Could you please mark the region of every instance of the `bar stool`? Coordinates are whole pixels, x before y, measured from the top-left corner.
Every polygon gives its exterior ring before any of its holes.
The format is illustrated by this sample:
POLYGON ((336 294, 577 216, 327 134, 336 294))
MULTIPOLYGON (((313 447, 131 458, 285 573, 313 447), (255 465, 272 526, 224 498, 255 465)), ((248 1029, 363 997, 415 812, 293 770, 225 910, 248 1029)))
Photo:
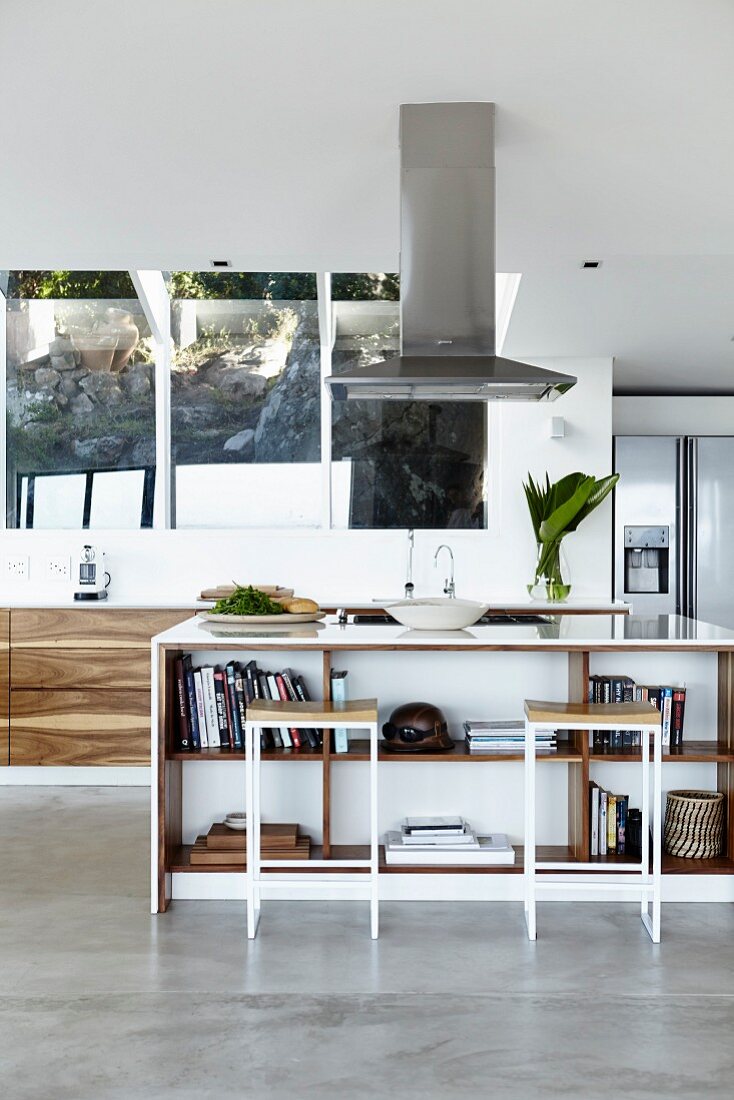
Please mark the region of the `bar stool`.
POLYGON ((640 897, 642 921, 654 944, 660 942, 661 872, 661 776, 662 770, 661 713, 650 703, 593 704, 589 703, 562 703, 525 700, 525 916, 529 940, 536 940, 536 898, 538 894, 566 889, 571 885, 577 890, 600 891, 620 891, 640 897), (642 802, 641 859, 639 863, 619 863, 573 862, 536 861, 536 812, 535 799, 536 733, 561 729, 590 731, 606 726, 621 730, 641 731, 642 802), (653 738, 652 855, 652 872, 649 857, 650 812, 649 765, 650 734, 653 738), (576 876, 562 873, 593 872, 598 878, 579 880, 576 876), (537 873, 539 869, 559 873, 539 879, 537 873), (629 882, 629 874, 637 875, 637 881, 629 882))
POLYGON ((247 938, 254 939, 259 924, 262 890, 311 890, 326 886, 330 889, 359 890, 369 898, 371 938, 378 938, 378 843, 377 798, 378 712, 376 699, 339 702, 291 702, 256 700, 248 707, 245 728, 247 819, 246 850, 247 938), (370 744, 369 778, 370 790, 369 859, 309 859, 305 870, 303 861, 261 859, 261 749, 259 727, 284 726, 299 729, 321 727, 328 731, 340 726, 368 731, 370 744), (262 876, 265 869, 278 870, 277 877, 272 873, 262 876), (326 883, 319 872, 330 875, 326 883))

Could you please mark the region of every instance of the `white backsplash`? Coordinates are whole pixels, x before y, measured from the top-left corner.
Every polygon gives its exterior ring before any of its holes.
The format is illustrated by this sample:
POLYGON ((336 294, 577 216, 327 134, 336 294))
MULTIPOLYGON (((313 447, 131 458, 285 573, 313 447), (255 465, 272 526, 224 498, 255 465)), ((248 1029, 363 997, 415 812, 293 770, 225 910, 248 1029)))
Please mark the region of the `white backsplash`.
MULTIPOLYGON (((405 578, 408 542, 404 531, 283 530, 262 530, 39 532, 7 531, 2 537, 2 557, 26 553, 31 557, 29 581, 9 581, 0 574, 0 602, 7 605, 44 601, 58 603, 71 598, 70 586, 44 579, 47 556, 69 552, 76 559, 79 547, 88 538, 106 550, 111 596, 123 603, 189 603, 204 586, 232 581, 285 584, 324 602, 402 595, 405 578)), ((552 480, 576 469, 599 476, 610 472, 612 441, 612 359, 532 359, 539 365, 553 366, 578 377, 578 385, 556 403, 492 405, 490 425, 489 497, 490 527, 488 531, 417 531, 414 564, 416 594, 440 593, 444 566, 434 570, 433 555, 441 541, 452 545, 456 561, 457 595, 468 598, 523 599, 534 567, 535 549, 521 482, 529 470, 537 477, 548 471, 552 480), (550 438, 550 417, 564 417, 565 437, 550 438)), ((574 596, 606 598, 611 595, 611 505, 608 501, 565 541, 574 596)))

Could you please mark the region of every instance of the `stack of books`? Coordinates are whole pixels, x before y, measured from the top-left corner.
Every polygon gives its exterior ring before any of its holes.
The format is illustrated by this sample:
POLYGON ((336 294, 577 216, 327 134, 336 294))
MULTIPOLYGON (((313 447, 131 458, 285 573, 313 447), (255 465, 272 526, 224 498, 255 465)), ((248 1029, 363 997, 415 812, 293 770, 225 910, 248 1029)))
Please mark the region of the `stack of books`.
MULTIPOLYGON (((593 675, 589 679, 588 701, 594 703, 652 702, 662 715, 662 745, 674 747, 682 745, 686 694, 685 686, 653 686, 636 684, 629 676, 593 675)), ((594 730, 593 745, 594 750, 615 749, 628 749, 641 746, 641 731, 622 731, 610 729, 594 730)))
MULTIPOLYGON (((523 753, 525 745, 525 723, 521 720, 501 720, 497 721, 464 721, 465 737, 470 753, 523 753)), ((536 753, 556 751, 557 745, 555 733, 551 731, 545 732, 537 731, 535 741, 536 753)))
POLYGON ((385 858, 387 864, 406 865, 488 865, 515 864, 515 852, 508 843, 506 834, 477 835, 466 820, 461 817, 406 817, 400 831, 388 832, 385 838, 385 858))
MULTIPOLYGON (((244 750, 244 729, 247 708, 255 699, 270 699, 291 702, 305 702, 311 698, 302 676, 289 669, 274 673, 261 671, 253 660, 243 667, 233 660, 223 668, 206 666, 194 669, 189 654, 175 662, 176 700, 176 751, 196 751, 210 747, 244 750)), ((260 748, 266 751, 275 748, 320 748, 322 744, 322 730, 277 727, 260 731, 260 748)))
MULTIPOLYGON (((226 865, 246 868, 246 832, 230 830, 224 823, 214 823, 206 835, 199 836, 192 848, 190 859, 191 865, 226 865)), ((297 824, 272 824, 261 824, 261 859, 308 860, 310 856, 310 837, 301 835, 297 824)))
POLYGON ((629 808, 629 796, 610 793, 594 782, 590 782, 590 856, 605 856, 611 853, 622 855, 627 854, 627 842, 626 837, 629 808))

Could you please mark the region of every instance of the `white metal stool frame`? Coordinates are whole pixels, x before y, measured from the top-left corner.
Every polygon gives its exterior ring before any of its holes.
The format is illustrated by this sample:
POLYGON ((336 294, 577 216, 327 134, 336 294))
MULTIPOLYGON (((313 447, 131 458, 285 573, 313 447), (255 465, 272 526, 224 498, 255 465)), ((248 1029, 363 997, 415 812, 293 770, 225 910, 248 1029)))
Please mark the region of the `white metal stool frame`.
MULTIPOLYGON (((349 708, 357 705, 357 700, 343 704, 329 704, 334 717, 329 718, 321 712, 316 716, 309 704, 291 704, 286 725, 295 729, 311 728, 315 725, 328 730, 346 726, 350 729, 361 729, 368 732, 370 743, 369 775, 370 795, 370 858, 345 860, 333 859, 308 860, 309 872, 304 872, 303 861, 271 860, 261 858, 261 806, 260 802, 261 752, 259 729, 267 724, 263 720, 245 722, 246 788, 248 812, 246 838, 246 881, 247 937, 254 940, 259 925, 262 889, 311 890, 321 888, 365 891, 370 900, 370 930, 372 939, 378 939, 379 924, 377 784, 378 722, 357 721, 349 715, 349 708), (276 868, 282 872, 294 872, 276 877, 272 875, 262 876, 262 868, 276 868), (369 868, 369 873, 350 874, 338 870, 345 867, 369 868), (331 873, 326 883, 318 873, 313 873, 313 868, 331 873), (310 711, 294 718, 292 713, 301 707, 310 711)), ((274 713, 271 725, 279 725, 274 713)))
POLYGON ((529 940, 537 939, 536 900, 538 892, 563 890, 572 885, 576 890, 617 891, 639 895, 641 903, 641 920, 653 943, 659 943, 661 935, 662 795, 662 735, 660 718, 648 724, 637 721, 614 720, 614 729, 641 731, 642 807, 641 863, 603 865, 599 863, 536 861, 536 807, 535 803, 536 733, 561 729, 591 731, 610 724, 608 720, 602 723, 591 714, 575 721, 570 715, 552 721, 530 722, 526 716, 525 731, 525 860, 524 875, 525 917, 529 940), (604 877, 595 881, 579 881, 576 875, 538 879, 537 872, 539 867, 545 871, 587 871, 604 877), (650 806, 649 771, 650 760, 649 747, 650 733, 653 737, 652 852, 652 873, 649 860, 650 806), (622 881, 622 875, 639 874, 639 880, 634 882, 622 881))

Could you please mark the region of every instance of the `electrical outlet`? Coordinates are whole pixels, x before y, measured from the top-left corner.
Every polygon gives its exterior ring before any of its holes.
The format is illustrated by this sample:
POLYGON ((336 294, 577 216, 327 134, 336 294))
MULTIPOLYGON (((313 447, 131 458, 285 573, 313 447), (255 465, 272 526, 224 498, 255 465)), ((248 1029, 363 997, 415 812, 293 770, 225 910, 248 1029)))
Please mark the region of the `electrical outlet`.
POLYGON ((46 576, 48 580, 69 582, 71 578, 70 556, 51 556, 46 559, 46 576))
POLYGON ((5 575, 8 580, 28 580, 29 574, 29 557, 26 555, 11 557, 9 556, 5 558, 5 575))

